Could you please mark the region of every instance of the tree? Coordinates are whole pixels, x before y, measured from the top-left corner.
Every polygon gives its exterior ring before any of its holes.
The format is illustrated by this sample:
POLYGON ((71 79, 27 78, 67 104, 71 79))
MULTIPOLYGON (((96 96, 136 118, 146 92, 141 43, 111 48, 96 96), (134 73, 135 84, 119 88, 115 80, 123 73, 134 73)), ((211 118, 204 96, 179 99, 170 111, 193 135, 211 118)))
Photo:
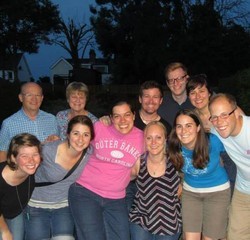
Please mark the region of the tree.
MULTIPOLYGON (((241 11, 236 12, 235 9, 239 9, 239 4, 245 2, 242 0, 171 0, 169 1, 157 0, 96 0, 96 7, 91 6, 90 9, 92 13, 91 22, 94 28, 97 43, 104 56, 113 57, 115 66, 114 79, 120 83, 139 83, 149 79, 159 80, 163 75, 163 69, 165 65, 172 61, 180 61, 185 63, 193 73, 205 72, 212 78, 232 73, 230 64, 228 62, 233 61, 232 57, 227 54, 231 48, 229 38, 233 39, 239 33, 240 39, 244 39, 244 52, 248 54, 250 46, 249 36, 243 26, 240 31, 238 28, 232 26, 229 22, 234 23, 234 26, 240 26, 239 18, 247 20, 247 12, 241 11)), ((249 66, 250 59, 244 53, 244 58, 249 66)), ((233 55, 238 57, 234 61, 240 61, 239 52, 233 55)))
POLYGON ((57 6, 52 4, 50 0, 25 0, 21 1, 17 0, 8 1, 6 0, 2 0, 0 4, 0 56, 4 59, 9 54, 15 54, 22 52, 34 53, 38 51, 40 42, 49 43, 49 34, 55 31, 58 31, 59 15, 57 6))
POLYGON ((146 80, 158 78, 161 71, 163 60, 167 54, 166 52, 168 40, 170 36, 168 29, 168 23, 170 20, 170 5, 168 1, 142 0, 130 0, 124 1, 113 0, 111 1, 96 1, 99 6, 100 4, 100 9, 92 7, 90 9, 93 14, 91 20, 96 36, 96 40, 100 47, 100 49, 105 57, 113 58, 115 66, 114 69, 115 80, 119 83, 140 83, 146 80))
POLYGON ((94 35, 92 31, 92 28, 88 27, 87 24, 83 23, 76 24, 74 20, 72 19, 68 19, 68 23, 66 24, 64 20, 62 18, 60 21, 60 30, 61 30, 60 34, 56 36, 53 40, 54 43, 60 46, 67 51, 70 55, 73 61, 73 66, 74 70, 78 69, 80 68, 79 53, 82 59, 83 57, 88 46, 89 46, 93 47, 94 45, 93 39, 94 35))

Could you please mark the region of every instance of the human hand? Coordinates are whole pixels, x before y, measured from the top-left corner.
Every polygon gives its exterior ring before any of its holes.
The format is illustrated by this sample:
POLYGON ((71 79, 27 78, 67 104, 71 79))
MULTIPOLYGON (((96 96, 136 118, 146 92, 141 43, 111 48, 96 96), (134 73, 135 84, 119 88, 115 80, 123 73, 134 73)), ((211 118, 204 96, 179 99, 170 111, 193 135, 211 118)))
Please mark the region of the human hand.
POLYGON ((50 135, 50 137, 49 135, 45 141, 46 142, 50 142, 55 141, 61 139, 56 135, 50 135))
POLYGON ((183 190, 182 184, 179 184, 179 185, 178 189, 177 194, 180 199, 182 192, 182 188, 183 190))
POLYGON ((2 235, 2 240, 14 240, 12 235, 10 231, 9 230, 9 229, 5 231, 3 231, 1 235, 2 235))
POLYGON ((111 125, 111 120, 109 116, 107 115, 105 116, 103 116, 98 119, 102 122, 102 125, 103 123, 106 127, 107 126, 111 125))

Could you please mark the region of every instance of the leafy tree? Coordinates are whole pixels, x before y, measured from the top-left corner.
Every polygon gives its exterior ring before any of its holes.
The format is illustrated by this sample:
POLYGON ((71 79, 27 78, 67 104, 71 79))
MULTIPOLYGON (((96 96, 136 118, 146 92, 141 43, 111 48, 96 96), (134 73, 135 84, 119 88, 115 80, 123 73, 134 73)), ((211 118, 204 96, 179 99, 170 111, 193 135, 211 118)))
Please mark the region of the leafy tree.
POLYGON ((39 48, 39 44, 42 42, 49 43, 49 34, 53 32, 58 30, 59 17, 59 13, 56 5, 53 5, 50 0, 13 0, 9 1, 5 0, 2 0, 0 4, 0 56, 4 59, 9 54, 13 54, 15 55, 20 52, 24 52, 33 53, 37 52, 39 48))
POLYGON ((154 0, 96 0, 96 7, 91 6, 90 9, 92 13, 91 22, 94 28, 96 39, 104 56, 113 57, 115 66, 114 79, 120 83, 139 83, 149 79, 159 80, 161 78, 164 66, 171 61, 182 61, 188 66, 192 73, 197 73, 204 72, 208 74, 209 78, 214 80, 214 85, 217 81, 217 78, 235 72, 237 67, 249 66, 249 54, 250 42, 249 35, 243 27, 239 25, 239 19, 243 19, 247 20, 247 13, 237 7, 245 1, 241 0, 198 0, 194 1, 190 0, 172 0, 168 1, 154 0), (236 48, 235 54, 230 55, 232 44, 237 35, 244 42, 243 49, 236 48), (232 68, 232 62, 240 61, 240 54, 244 51, 244 64, 236 65, 232 68), (237 8, 238 12, 234 11, 237 8))
POLYGON ((93 47, 94 45, 93 39, 94 35, 92 31, 92 28, 88 27, 87 24, 83 23, 78 23, 78 24, 72 19, 68 19, 68 23, 65 23, 65 21, 61 19, 60 22, 60 29, 61 31, 53 40, 54 43, 60 46, 64 49, 70 54, 73 61, 73 64, 74 70, 80 68, 80 63, 79 59, 83 57, 88 46, 89 46, 93 47), (79 56, 80 53, 80 58, 79 56))
POLYGON ((95 29, 96 41, 100 45, 100 49, 106 57, 114 58, 115 68, 114 67, 115 79, 118 83, 139 83, 146 80, 158 78, 161 71, 163 60, 166 56, 167 40, 170 36, 168 29, 168 23, 170 20, 170 6, 167 1, 143 0, 130 0, 124 1, 113 0, 111 1, 95 1, 101 6, 100 9, 92 7, 90 9, 93 14, 91 22, 95 29))

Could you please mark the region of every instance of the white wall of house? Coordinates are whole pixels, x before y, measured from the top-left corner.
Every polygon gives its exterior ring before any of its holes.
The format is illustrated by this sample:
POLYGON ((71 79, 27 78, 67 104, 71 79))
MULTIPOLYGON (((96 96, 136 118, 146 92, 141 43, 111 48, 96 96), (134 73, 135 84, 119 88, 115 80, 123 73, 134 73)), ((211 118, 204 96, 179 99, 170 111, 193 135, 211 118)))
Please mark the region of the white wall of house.
POLYGON ((54 75, 66 76, 67 77, 69 73, 69 71, 73 69, 72 64, 71 66, 68 62, 61 58, 61 59, 52 66, 51 69, 50 79, 52 84, 54 83, 54 75))
POLYGON ((25 57, 24 54, 20 61, 17 68, 18 68, 18 78, 20 82, 27 82, 31 81, 32 75, 27 62, 25 57))

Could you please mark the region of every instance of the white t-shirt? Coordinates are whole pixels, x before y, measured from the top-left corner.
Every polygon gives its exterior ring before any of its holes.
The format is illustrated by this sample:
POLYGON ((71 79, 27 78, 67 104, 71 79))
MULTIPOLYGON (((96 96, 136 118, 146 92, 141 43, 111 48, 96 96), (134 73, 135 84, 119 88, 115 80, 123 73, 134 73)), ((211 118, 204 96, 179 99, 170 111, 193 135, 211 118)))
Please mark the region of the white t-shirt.
POLYGON ((236 182, 235 187, 241 192, 248 194, 250 194, 250 117, 246 116, 242 116, 243 118, 243 123, 242 128, 239 134, 235 137, 231 136, 227 138, 222 138, 213 127, 211 130, 211 132, 218 136, 221 141, 223 144, 227 152, 230 157, 235 163, 237 167, 237 171, 236 182))

